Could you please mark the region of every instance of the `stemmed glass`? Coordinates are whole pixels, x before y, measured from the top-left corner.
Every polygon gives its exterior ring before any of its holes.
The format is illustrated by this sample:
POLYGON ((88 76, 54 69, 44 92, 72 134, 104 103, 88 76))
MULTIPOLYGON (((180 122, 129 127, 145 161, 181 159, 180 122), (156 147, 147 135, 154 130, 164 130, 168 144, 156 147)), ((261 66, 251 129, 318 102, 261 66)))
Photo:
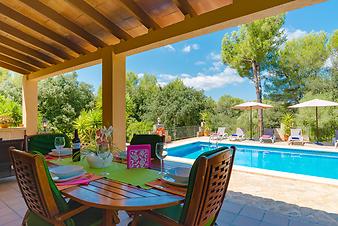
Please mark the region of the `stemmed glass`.
POLYGON ((61 152, 65 145, 65 138, 63 137, 55 137, 54 143, 56 150, 58 154, 58 161, 62 160, 61 159, 61 152))
POLYGON ((166 144, 161 142, 156 144, 156 151, 155 149, 156 156, 160 159, 161 165, 161 170, 160 174, 161 174, 163 178, 164 176, 163 161, 164 159, 168 154, 166 146, 166 144))
MULTIPOLYGON (((106 160, 106 159, 110 157, 111 153, 109 147, 109 145, 107 144, 101 144, 97 145, 97 155, 102 161, 102 163, 103 165, 106 160)), ((104 171, 99 174, 103 176, 108 176, 109 174, 109 172, 104 171)))

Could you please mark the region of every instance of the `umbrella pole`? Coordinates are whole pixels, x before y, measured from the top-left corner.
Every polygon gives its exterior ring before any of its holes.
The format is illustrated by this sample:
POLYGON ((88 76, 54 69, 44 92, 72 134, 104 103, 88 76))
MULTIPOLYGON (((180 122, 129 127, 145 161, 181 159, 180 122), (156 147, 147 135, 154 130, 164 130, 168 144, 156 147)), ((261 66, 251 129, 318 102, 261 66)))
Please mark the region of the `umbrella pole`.
POLYGON ((250 107, 250 139, 252 140, 253 133, 252 128, 252 107, 250 107))
POLYGON ((319 141, 319 128, 318 123, 319 125, 318 120, 318 108, 316 105, 316 144, 320 144, 319 141))

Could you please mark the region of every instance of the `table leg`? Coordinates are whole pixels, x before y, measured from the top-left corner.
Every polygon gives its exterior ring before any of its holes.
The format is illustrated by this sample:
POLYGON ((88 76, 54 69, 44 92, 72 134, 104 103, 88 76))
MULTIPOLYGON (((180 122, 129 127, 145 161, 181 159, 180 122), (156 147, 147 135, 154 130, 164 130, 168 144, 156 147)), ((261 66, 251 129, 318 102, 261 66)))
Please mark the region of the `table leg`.
POLYGON ((120 223, 120 220, 118 216, 118 212, 116 210, 112 210, 106 209, 108 210, 104 210, 104 213, 102 225, 105 226, 114 226, 120 223))

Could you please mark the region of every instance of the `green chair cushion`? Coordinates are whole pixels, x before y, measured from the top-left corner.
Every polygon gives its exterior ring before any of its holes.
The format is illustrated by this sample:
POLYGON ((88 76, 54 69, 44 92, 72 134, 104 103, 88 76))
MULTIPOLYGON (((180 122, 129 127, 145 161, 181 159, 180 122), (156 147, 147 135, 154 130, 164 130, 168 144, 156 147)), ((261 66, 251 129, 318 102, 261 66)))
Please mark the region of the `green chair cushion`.
POLYGON ((151 145, 151 157, 153 158, 157 158, 156 155, 155 151, 156 149, 156 143, 164 142, 164 137, 162 137, 156 134, 135 134, 130 142, 131 145, 149 144, 151 145))
POLYGON ((70 147, 70 141, 68 137, 64 134, 40 134, 29 137, 27 144, 28 148, 28 152, 35 151, 39 152, 44 155, 49 153, 51 150, 55 148, 54 143, 55 137, 65 137, 65 147, 70 147))
MULTIPOLYGON (((178 222, 182 211, 183 205, 177 205, 175 206, 164 208, 154 210, 154 212, 155 212, 162 215, 167 217, 177 222, 178 222)), ((149 220, 141 216, 137 225, 138 226, 161 226, 161 224, 149 220)))
MULTIPOLYGON (((102 211, 99 209, 91 208, 81 213, 77 215, 76 215, 71 219, 72 223, 71 225, 76 226, 100 226, 102 222, 101 220, 102 218, 102 211)), ((31 211, 29 214, 27 224, 28 222, 28 226, 53 226, 53 225, 47 222, 31 211)), ((79 206, 80 205, 74 202, 74 204, 69 203, 69 205, 73 207, 71 209, 75 208, 79 206)), ((70 225, 66 223, 67 226, 70 225)))

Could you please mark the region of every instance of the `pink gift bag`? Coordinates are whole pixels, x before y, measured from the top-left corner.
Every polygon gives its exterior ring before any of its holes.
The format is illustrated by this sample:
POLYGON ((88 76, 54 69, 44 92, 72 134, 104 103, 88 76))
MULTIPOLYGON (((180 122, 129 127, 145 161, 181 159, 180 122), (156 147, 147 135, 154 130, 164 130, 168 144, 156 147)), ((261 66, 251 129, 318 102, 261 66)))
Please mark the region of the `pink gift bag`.
POLYGON ((150 168, 151 164, 151 145, 149 144, 145 144, 141 145, 129 145, 127 148, 127 168, 150 168))

